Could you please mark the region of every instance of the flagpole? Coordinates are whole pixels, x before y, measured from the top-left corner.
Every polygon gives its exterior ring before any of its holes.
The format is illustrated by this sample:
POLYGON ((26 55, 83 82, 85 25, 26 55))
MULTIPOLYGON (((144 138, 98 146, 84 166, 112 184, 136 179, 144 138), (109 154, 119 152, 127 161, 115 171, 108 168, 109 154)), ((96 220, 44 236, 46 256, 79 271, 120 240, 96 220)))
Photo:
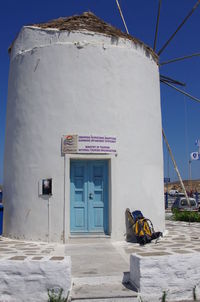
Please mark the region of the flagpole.
POLYGON ((192 175, 191 166, 192 160, 189 160, 189 181, 193 180, 192 179, 192 175))
POLYGON ((178 176, 181 186, 187 201, 189 207, 191 207, 189 200, 188 195, 183 182, 180 174, 175 160, 172 153, 170 146, 168 142, 165 134, 163 128, 162 130, 162 134, 168 150, 169 152, 169 154, 174 165, 175 170, 178 176))

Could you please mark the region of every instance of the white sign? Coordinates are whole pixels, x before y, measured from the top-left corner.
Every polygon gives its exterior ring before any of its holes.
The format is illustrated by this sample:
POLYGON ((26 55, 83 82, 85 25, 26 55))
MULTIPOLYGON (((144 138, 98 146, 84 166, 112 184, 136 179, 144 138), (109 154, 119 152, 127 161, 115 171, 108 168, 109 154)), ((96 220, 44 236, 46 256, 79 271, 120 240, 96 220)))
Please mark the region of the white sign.
POLYGON ((200 147, 200 139, 196 139, 195 144, 196 145, 199 147, 200 147))
POLYGON ((115 136, 107 136, 87 135, 72 135, 70 134, 62 137, 62 152, 65 153, 84 153, 109 154, 116 154, 117 152, 116 143, 117 145, 117 140, 115 136))
POLYGON ((200 158, 199 157, 199 153, 197 152, 193 152, 189 155, 191 156, 191 160, 199 160, 200 158))

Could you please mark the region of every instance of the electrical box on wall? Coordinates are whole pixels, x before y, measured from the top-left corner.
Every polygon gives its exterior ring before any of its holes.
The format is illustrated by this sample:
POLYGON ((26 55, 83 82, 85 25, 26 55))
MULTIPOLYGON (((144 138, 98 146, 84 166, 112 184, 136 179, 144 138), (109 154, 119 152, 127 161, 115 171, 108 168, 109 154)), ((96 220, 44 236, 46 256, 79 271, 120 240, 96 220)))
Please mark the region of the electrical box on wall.
POLYGON ((39 195, 46 196, 46 195, 51 196, 52 194, 52 178, 47 178, 49 179, 41 179, 39 182, 39 195))

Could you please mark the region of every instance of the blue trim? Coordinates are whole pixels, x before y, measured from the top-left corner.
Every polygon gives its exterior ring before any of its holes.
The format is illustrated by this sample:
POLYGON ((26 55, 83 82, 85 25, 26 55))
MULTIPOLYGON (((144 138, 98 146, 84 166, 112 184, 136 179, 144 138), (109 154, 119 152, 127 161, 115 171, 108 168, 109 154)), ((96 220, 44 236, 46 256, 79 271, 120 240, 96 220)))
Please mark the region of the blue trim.
POLYGON ((108 190, 108 160, 71 160, 70 165, 70 228, 72 233, 103 233, 108 234, 109 222, 108 190), (76 176, 76 169, 78 173, 76 176))
POLYGON ((2 235, 3 231, 3 206, 4 205, 0 204, 0 235, 2 235))

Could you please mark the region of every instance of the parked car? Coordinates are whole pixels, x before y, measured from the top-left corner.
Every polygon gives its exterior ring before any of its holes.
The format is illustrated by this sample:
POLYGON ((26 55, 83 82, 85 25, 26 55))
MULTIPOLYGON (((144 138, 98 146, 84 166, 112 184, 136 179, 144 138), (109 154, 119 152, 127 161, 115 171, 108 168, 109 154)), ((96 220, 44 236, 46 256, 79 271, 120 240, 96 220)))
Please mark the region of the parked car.
POLYGON ((183 211, 199 211, 199 206, 198 204, 194 198, 189 198, 189 201, 190 205, 188 205, 187 199, 184 197, 177 197, 173 204, 171 209, 173 213, 174 210, 183 211))
POLYGON ((182 192, 179 192, 178 195, 180 197, 184 197, 186 195, 182 192))
POLYGON ((173 189, 169 191, 169 195, 172 196, 178 196, 179 195, 179 191, 174 189, 173 189))

